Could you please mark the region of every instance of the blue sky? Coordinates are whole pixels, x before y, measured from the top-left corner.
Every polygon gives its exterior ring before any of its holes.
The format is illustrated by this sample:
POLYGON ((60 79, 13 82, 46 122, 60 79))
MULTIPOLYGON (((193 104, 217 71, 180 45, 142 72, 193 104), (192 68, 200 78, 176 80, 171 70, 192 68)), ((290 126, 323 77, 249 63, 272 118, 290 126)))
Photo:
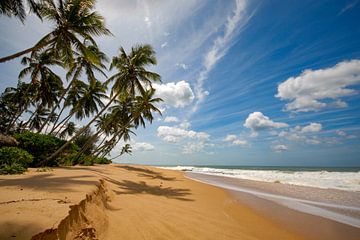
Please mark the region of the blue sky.
MULTIPOLYGON (((157 51, 158 65, 151 69, 160 73, 163 83, 156 85, 158 95, 166 101, 161 107, 164 116, 157 116, 156 121, 145 129, 138 129, 132 141, 134 155, 117 158, 117 162, 182 165, 286 165, 327 166, 360 166, 360 24, 360 0, 338 1, 205 1, 197 0, 175 1, 127 1, 101 0, 97 5, 97 9, 105 17, 108 27, 116 36, 98 39, 101 48, 111 57, 116 54, 120 45, 128 49, 134 44, 151 43, 157 51)), ((4 55, 29 47, 51 28, 47 23, 42 23, 31 15, 23 26, 17 19, 11 19, 1 16, 0 21, 0 53, 4 55)), ((10 85, 16 85, 20 59, 0 65, 1 90, 10 85)))

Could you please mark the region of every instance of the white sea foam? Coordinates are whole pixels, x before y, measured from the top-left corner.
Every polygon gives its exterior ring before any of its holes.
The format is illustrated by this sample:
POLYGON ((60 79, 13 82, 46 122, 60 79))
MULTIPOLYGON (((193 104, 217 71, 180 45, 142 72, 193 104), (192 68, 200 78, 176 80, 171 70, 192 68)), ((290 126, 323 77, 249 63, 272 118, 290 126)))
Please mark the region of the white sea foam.
POLYGON ((258 170, 236 169, 227 169, 203 167, 183 166, 178 166, 176 167, 164 167, 162 168, 169 169, 187 171, 198 173, 244 179, 269 182, 278 182, 288 184, 321 188, 328 189, 335 189, 351 191, 360 191, 360 172, 339 172, 317 171, 293 171, 271 170, 258 170))

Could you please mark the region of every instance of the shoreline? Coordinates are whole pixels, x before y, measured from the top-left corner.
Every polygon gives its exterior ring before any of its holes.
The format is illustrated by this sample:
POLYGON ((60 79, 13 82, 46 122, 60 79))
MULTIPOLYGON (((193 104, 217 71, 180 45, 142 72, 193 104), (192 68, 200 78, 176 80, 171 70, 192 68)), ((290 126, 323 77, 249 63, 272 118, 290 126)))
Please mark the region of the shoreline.
MULTIPOLYGON (((29 239, 34 235, 34 239, 51 239, 56 235, 63 239, 74 239, 74 236, 89 239, 117 239, 121 238, 134 239, 257 239, 320 239, 313 236, 311 232, 302 231, 280 221, 274 215, 270 216, 263 210, 271 209, 272 205, 262 202, 258 199, 255 206, 248 203, 255 203, 254 199, 247 194, 238 195, 218 187, 188 179, 183 171, 166 170, 149 166, 113 164, 105 166, 54 168, 51 172, 40 173, 32 169, 24 175, 0 176, 0 212, 3 216, 0 220, 0 239, 29 239)), ((353 235, 358 233, 358 228, 356 232, 348 231, 345 236, 349 239, 355 239, 353 235)), ((291 219, 294 213, 287 213, 287 219, 291 219)), ((315 223, 322 223, 317 218, 315 223)), ((282 207, 281 212, 286 208, 282 207)))
POLYGON ((184 174, 190 179, 222 188, 230 192, 240 203, 245 204, 253 208, 254 210, 279 223, 287 226, 293 230, 309 235, 317 239, 353 239, 360 234, 360 192, 347 191, 332 189, 326 189, 293 185, 287 184, 265 182, 218 176, 207 174, 187 172, 184 174), (326 229, 332 227, 331 235, 326 229), (313 226, 315 222, 318 226, 315 230, 313 226))

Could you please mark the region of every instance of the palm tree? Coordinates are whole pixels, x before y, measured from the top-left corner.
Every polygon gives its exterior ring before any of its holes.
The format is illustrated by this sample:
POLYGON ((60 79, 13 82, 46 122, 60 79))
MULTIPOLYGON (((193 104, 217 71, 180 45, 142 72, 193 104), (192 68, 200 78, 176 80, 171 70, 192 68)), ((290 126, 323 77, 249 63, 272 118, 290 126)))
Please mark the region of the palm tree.
MULTIPOLYGON (((155 52, 150 45, 140 45, 131 49, 131 53, 127 55, 123 48, 120 48, 120 52, 119 56, 113 58, 111 65, 111 69, 116 68, 117 73, 108 79, 107 84, 113 82, 114 82, 112 87, 110 100, 83 129, 84 132, 98 117, 102 115, 109 106, 117 99, 120 94, 128 95, 134 98, 136 93, 139 92, 142 94, 145 92, 144 88, 151 85, 152 81, 160 81, 160 75, 146 70, 145 67, 156 64, 155 52)), ((82 131, 79 131, 78 133, 49 157, 49 160, 55 157, 73 141, 82 131)))
POLYGON ((45 19, 49 20, 54 26, 52 31, 46 35, 32 47, 6 57, 0 58, 0 62, 8 61, 31 52, 36 52, 46 47, 50 49, 54 49, 59 56, 63 57, 67 63, 71 64, 73 59, 73 49, 84 52, 86 52, 86 48, 81 39, 87 39, 96 45, 93 36, 110 35, 112 34, 105 26, 103 17, 94 10, 96 0, 58 0, 56 5, 53 0, 42 0, 40 4, 39 11, 40 15, 45 19))
POLYGON ((76 127, 74 122, 69 122, 68 124, 67 122, 65 129, 61 132, 59 136, 62 139, 66 139, 64 138, 69 137, 73 136, 73 135, 76 131, 76 127))
MULTIPOLYGON (((0 3, 0 14, 6 15, 10 17, 14 16, 19 18, 21 22, 24 22, 26 17, 24 2, 23 0, 1 0, 0 3)), ((40 10, 40 6, 39 1, 33 0, 27 0, 27 3, 31 11, 34 12, 41 20, 41 16, 39 10, 40 10)))
POLYGON ((90 85, 85 84, 85 88, 82 94, 82 95, 75 104, 75 105, 66 118, 65 117, 66 121, 63 124, 65 123, 74 115, 76 119, 80 119, 81 120, 86 117, 90 117, 93 114, 99 112, 99 108, 103 108, 104 106, 103 100, 108 98, 107 97, 106 93, 105 95, 107 89, 105 84, 104 84, 99 81, 96 81, 89 84, 90 85))
POLYGON ((134 122, 135 127, 137 127, 141 124, 144 128, 145 127, 145 123, 144 119, 145 119, 151 123, 152 123, 153 119, 153 112, 157 112, 161 115, 162 115, 161 111, 153 104, 164 101, 160 98, 153 98, 153 97, 155 93, 155 89, 151 88, 147 90, 146 90, 143 95, 136 96, 135 101, 134 107, 131 114, 134 122))
POLYGON ((35 53, 30 57, 25 57, 21 60, 23 65, 27 65, 19 74, 19 80, 23 79, 26 75, 30 75, 30 83, 23 94, 26 97, 19 100, 20 106, 24 106, 24 108, 20 108, 16 115, 14 117, 11 123, 11 127, 27 108, 29 103, 33 99, 29 97, 31 91, 35 92, 35 97, 37 94, 37 99, 34 101, 41 99, 49 106, 53 104, 58 94, 53 95, 53 91, 62 89, 62 80, 48 67, 56 65, 62 66, 62 62, 56 59, 53 54, 52 50, 48 50, 40 53, 35 53))
POLYGON ((121 156, 126 153, 127 154, 131 155, 132 153, 132 149, 130 144, 125 144, 122 148, 122 149, 119 155, 116 156, 110 159, 111 161, 121 156))
MULTIPOLYGON (((51 113, 54 113, 59 106, 62 100, 69 91, 73 86, 74 82, 78 79, 84 70, 86 74, 90 84, 97 81, 95 77, 94 70, 100 73, 106 77, 106 75, 103 70, 107 67, 102 63, 107 61, 107 58, 105 54, 99 50, 97 46, 89 44, 87 40, 83 41, 87 49, 86 54, 74 52, 76 57, 74 63, 70 68, 67 74, 67 79, 73 78, 68 85, 68 86, 63 92, 60 98, 56 105, 52 109, 51 113)), ((48 121, 45 122, 41 129, 46 125, 48 121)), ((61 114, 57 117, 60 118, 61 114)), ((57 123, 58 119, 54 122, 57 123)))

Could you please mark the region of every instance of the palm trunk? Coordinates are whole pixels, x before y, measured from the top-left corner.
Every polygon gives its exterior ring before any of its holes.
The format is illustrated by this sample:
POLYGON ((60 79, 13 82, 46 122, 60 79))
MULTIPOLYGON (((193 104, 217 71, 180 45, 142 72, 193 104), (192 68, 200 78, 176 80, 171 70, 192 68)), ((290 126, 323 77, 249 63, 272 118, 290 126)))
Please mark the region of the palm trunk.
POLYGON ((88 140, 80 150, 80 153, 79 151, 77 155, 76 156, 78 160, 81 155, 83 153, 88 149, 91 144, 92 141, 98 137, 98 136, 102 130, 99 130, 95 135, 88 140))
MULTIPOLYGON (((70 82, 68 86, 64 91, 59 99, 59 100, 53 108, 50 114, 49 115, 49 116, 44 123, 40 128, 41 129, 37 132, 41 132, 42 130, 48 122, 49 122, 50 118, 56 110, 60 104, 62 100, 66 94, 69 90, 72 85, 73 81, 74 83, 75 78, 73 78, 71 82, 70 82)), ((59 119, 60 115, 59 113, 59 117, 58 115, 57 120, 59 119)))
POLYGON ((32 114, 28 120, 28 121, 24 123, 24 127, 28 127, 27 126, 31 121, 33 117, 34 117, 38 110, 37 108, 32 114))
POLYGON ((66 125, 73 115, 71 112, 66 118, 65 118, 57 125, 55 129, 57 129, 58 127, 58 129, 54 135, 55 136, 57 136, 60 132, 62 128, 66 125))
POLYGON ((16 115, 14 115, 14 116, 7 128, 6 130, 7 134, 13 126, 21 115, 25 112, 26 108, 22 109, 24 110, 20 110, 20 112, 16 115))
POLYGON ((66 116, 58 125, 57 123, 60 118, 61 115, 66 107, 64 104, 63 106, 55 121, 53 126, 50 132, 49 133, 49 134, 53 133, 58 126, 62 124, 65 120, 66 119, 71 115, 73 114, 71 113, 67 115, 69 116, 66 116))
POLYGON ((12 60, 16 58, 31 52, 38 50, 54 41, 55 40, 50 40, 52 41, 48 41, 42 44, 37 44, 34 46, 25 50, 19 52, 5 57, 0 58, 0 63, 6 62, 7 61, 12 60))
POLYGON ((107 105, 99 112, 97 114, 93 119, 74 136, 69 140, 54 153, 44 161, 48 161, 52 159, 58 155, 60 153, 75 139, 87 129, 88 129, 93 122, 107 109, 116 98, 119 94, 119 92, 112 97, 107 105))

